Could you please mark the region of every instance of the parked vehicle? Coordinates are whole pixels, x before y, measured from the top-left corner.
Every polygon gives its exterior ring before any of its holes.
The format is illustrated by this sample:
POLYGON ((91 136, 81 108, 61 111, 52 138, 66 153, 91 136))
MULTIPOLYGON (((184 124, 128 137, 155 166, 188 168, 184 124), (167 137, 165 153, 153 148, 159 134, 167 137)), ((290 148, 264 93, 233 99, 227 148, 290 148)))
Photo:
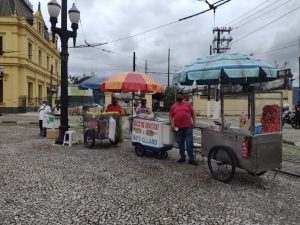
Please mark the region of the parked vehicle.
POLYGON ((286 125, 284 124, 288 124, 292 125, 293 122, 295 117, 295 113, 290 111, 289 108, 289 106, 288 105, 284 105, 282 108, 282 126, 286 125))

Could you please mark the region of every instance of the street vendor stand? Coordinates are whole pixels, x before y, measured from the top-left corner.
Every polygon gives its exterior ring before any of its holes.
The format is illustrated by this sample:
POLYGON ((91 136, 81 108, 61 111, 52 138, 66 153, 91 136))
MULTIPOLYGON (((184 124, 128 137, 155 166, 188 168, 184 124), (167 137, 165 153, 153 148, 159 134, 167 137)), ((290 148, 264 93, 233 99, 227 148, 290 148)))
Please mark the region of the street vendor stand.
MULTIPOLYGON (((184 85, 192 85, 195 81, 197 85, 216 85, 220 87, 221 111, 221 123, 211 124, 202 124, 200 127, 202 133, 201 140, 202 155, 208 157, 208 164, 210 171, 215 179, 224 182, 228 182, 234 176, 236 167, 243 169, 256 176, 262 175, 265 171, 273 169, 280 169, 282 161, 282 146, 281 117, 282 95, 278 98, 280 102, 276 104, 263 103, 258 101, 258 96, 262 94, 255 90, 253 83, 268 82, 278 78, 276 67, 271 66, 259 59, 244 54, 236 53, 221 53, 203 57, 198 59, 192 64, 185 67, 173 77, 173 83, 184 85), (248 101, 246 113, 247 117, 241 116, 241 124, 234 126, 231 122, 224 118, 225 114, 227 115, 224 98, 228 96, 241 96, 246 95, 248 101), (241 92, 232 94, 223 92, 223 84, 238 84, 249 90, 248 92, 241 92)), ((240 103, 237 98, 235 103, 237 109, 240 103)))
POLYGON ((266 171, 281 168, 282 158, 282 144, 281 121, 282 92, 264 92, 253 91, 245 93, 221 93, 221 124, 213 125, 204 124, 200 125, 201 131, 201 151, 202 155, 208 157, 208 167, 214 178, 223 182, 228 182, 234 176, 236 167, 243 169, 255 176, 263 175, 266 171), (233 126, 231 120, 225 117, 226 113, 224 104, 226 97, 231 97, 233 96, 246 96, 249 102, 248 107, 248 114, 246 123, 239 126, 233 126), (269 104, 265 101, 261 101, 258 105, 258 98, 265 94, 269 96, 276 95, 275 99, 279 100, 277 104, 273 103, 269 104))
POLYGON ((135 151, 137 155, 141 157, 145 155, 146 152, 150 152, 159 154, 162 159, 169 157, 167 151, 172 149, 175 142, 175 134, 172 130, 169 121, 165 119, 160 119, 153 117, 152 119, 142 118, 137 117, 133 119, 132 143, 135 147, 135 151))
POLYGON ((119 113, 109 113, 89 114, 87 113, 82 115, 83 130, 84 140, 84 145, 88 148, 94 148, 96 139, 100 140, 101 142, 106 139, 110 141, 111 144, 116 145, 119 143, 121 137, 120 132, 121 134, 120 125, 120 117, 121 117, 119 113))
MULTIPOLYGON (((166 139, 171 137, 165 136, 165 142, 162 141, 163 139, 162 135, 165 130, 170 130, 170 124, 167 128, 167 122, 163 120, 159 120, 153 117, 146 116, 142 118, 136 118, 130 121, 133 123, 132 141, 135 146, 136 155, 140 156, 144 155, 146 148, 143 147, 146 146, 154 152, 159 152, 162 158, 167 158, 167 150, 171 149, 171 141, 166 139)), ((150 76, 139 72, 123 72, 112 76, 108 79, 103 82, 100 86, 100 91, 123 92, 132 92, 132 119, 133 117, 133 108, 134 94, 135 92, 146 93, 163 93, 164 91, 161 85, 150 76)))

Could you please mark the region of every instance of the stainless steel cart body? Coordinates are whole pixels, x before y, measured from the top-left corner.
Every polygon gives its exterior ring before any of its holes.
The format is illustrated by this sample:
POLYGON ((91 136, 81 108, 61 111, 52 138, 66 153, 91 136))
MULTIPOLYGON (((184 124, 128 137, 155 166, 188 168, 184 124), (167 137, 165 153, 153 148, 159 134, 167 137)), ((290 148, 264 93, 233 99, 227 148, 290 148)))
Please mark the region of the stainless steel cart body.
POLYGON ((214 148, 221 147, 225 147, 231 150, 234 155, 236 162, 236 166, 254 174, 258 174, 266 171, 272 169, 281 167, 282 159, 282 134, 280 133, 265 134, 249 136, 243 134, 237 130, 230 129, 224 130, 215 130, 208 128, 202 128, 202 144, 201 142, 202 153, 204 156, 208 156, 210 151, 214 148), (243 157, 243 143, 246 137, 250 139, 250 145, 248 157, 246 158, 243 157))
MULTIPOLYGON (((248 97, 248 118, 251 123, 249 130, 231 126, 226 126, 224 108, 224 97, 237 95, 237 93, 221 93, 221 124, 217 125, 200 125, 202 135, 201 136, 201 147, 202 155, 208 157, 209 168, 213 176, 218 180, 225 182, 229 181, 233 176, 235 172, 235 167, 243 169, 254 175, 261 175, 268 170, 281 168, 282 160, 282 138, 281 125, 280 123, 277 132, 262 133, 256 131, 255 123, 261 115, 257 115, 256 104, 256 95, 268 93, 268 92, 262 92, 252 91, 249 93, 239 93, 248 97)), ((282 92, 270 92, 280 95, 278 108, 282 106, 282 92)), ((278 119, 281 123, 281 113, 278 118, 274 118, 274 124, 278 119)))

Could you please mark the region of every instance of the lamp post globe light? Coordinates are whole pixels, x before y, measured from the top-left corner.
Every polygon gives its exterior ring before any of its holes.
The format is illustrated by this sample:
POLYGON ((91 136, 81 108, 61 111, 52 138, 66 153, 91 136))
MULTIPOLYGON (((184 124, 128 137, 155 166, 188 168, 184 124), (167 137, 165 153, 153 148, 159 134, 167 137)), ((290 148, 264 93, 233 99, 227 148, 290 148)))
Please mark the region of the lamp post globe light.
POLYGON ((68 50, 68 42, 69 38, 73 38, 73 44, 75 48, 76 43, 77 31, 78 27, 78 23, 80 19, 80 11, 76 7, 74 3, 72 7, 69 11, 69 17, 71 21, 72 25, 71 24, 72 31, 67 31, 67 0, 61 0, 62 6, 59 5, 56 0, 51 0, 48 4, 48 10, 50 17, 52 37, 52 41, 55 42, 55 34, 59 35, 61 42, 61 96, 60 100, 61 106, 61 114, 59 130, 59 137, 55 141, 56 144, 63 144, 63 140, 65 132, 69 129, 68 120, 68 55, 69 57, 68 50), (61 28, 56 27, 57 19, 60 13, 60 9, 62 11, 61 18, 61 28))

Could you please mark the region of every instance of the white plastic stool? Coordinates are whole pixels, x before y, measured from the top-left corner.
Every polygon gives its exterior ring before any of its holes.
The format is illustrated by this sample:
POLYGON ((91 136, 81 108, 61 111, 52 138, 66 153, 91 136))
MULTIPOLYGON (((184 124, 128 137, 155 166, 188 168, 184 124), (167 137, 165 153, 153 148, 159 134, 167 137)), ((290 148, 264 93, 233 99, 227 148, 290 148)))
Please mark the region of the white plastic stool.
POLYGON ((68 144, 70 148, 72 145, 73 144, 74 144, 78 142, 77 138, 74 136, 76 136, 75 133, 77 132, 73 131, 66 131, 64 135, 64 138, 63 145, 68 144))

